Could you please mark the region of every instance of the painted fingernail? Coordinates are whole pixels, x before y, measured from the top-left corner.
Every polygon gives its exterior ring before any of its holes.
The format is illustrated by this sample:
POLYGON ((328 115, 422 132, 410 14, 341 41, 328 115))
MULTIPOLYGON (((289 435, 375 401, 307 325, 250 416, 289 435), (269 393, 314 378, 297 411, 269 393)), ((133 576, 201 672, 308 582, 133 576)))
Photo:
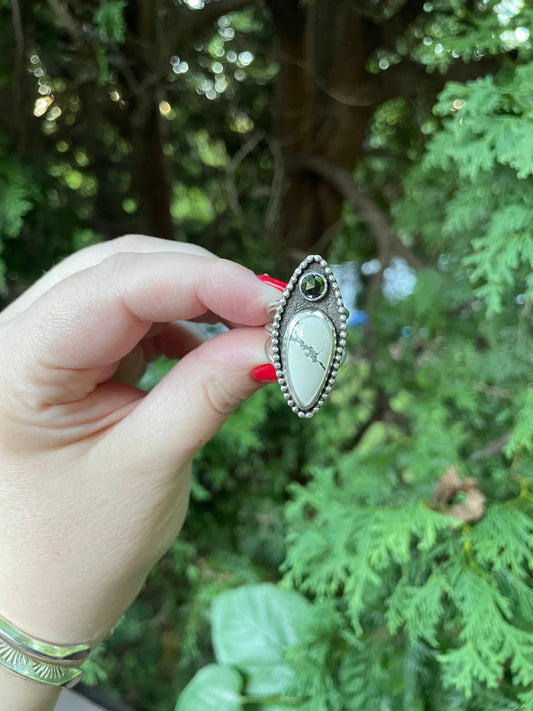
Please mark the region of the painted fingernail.
POLYGON ((277 289, 282 292, 286 289, 287 285, 285 282, 275 279, 266 274, 258 275, 257 274, 257 278, 261 280, 264 283, 277 289))
POLYGON ((276 370, 272 364, 269 363, 258 366, 252 370, 251 375, 253 379, 259 382, 277 382, 276 370))

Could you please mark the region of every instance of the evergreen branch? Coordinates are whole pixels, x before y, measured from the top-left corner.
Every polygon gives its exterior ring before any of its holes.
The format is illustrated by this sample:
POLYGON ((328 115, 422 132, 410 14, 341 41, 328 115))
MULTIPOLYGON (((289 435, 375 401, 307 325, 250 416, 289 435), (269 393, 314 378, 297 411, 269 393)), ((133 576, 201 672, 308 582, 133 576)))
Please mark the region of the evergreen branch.
POLYGON ((478 62, 466 63, 458 61, 450 66, 448 72, 442 74, 438 73, 429 73, 426 67, 414 61, 405 60, 376 74, 365 73, 363 80, 359 82, 354 90, 348 91, 334 87, 321 81, 314 75, 313 80, 318 88, 337 103, 351 107, 376 107, 390 99, 401 97, 412 100, 426 97, 429 103, 433 103, 448 81, 465 82, 494 73, 500 68, 496 58, 490 57, 478 62))

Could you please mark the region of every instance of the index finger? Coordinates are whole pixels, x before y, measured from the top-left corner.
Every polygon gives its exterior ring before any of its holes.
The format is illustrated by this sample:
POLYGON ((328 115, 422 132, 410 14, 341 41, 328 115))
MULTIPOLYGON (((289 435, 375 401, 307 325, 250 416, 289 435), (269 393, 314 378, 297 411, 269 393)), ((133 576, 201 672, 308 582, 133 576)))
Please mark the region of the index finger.
POLYGON ((117 362, 128 353, 148 331, 152 323, 192 319, 212 311, 224 320, 247 326, 261 326, 269 321, 265 306, 280 294, 275 289, 264 284, 248 269, 227 260, 201 256, 168 252, 143 254, 133 253, 116 254, 88 269, 76 273, 46 291, 23 315, 22 328, 31 345, 30 354, 48 369, 81 369, 100 368, 117 362))
POLYGON ((189 243, 179 242, 138 234, 129 234, 117 238, 86 247, 68 256, 62 261, 55 265, 0 313, 0 320, 4 321, 20 314, 50 288, 75 273, 96 265, 110 256, 122 252, 136 252, 140 253, 159 252, 171 252, 183 254, 191 254, 208 258, 218 258, 214 254, 203 248, 189 243))

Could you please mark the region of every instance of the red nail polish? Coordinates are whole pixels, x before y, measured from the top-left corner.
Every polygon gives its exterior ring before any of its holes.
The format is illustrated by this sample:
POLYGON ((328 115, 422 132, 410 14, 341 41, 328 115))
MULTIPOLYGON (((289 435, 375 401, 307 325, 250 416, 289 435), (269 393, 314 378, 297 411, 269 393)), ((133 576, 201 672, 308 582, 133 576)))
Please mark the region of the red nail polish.
POLYGON ((287 284, 284 282, 273 278, 268 275, 265 274, 261 275, 257 275, 257 278, 261 280, 262 282, 279 290, 282 292, 285 291, 287 284))
POLYGON ((272 364, 268 363, 256 367, 252 370, 251 375, 253 379, 259 382, 277 382, 276 370, 272 364))

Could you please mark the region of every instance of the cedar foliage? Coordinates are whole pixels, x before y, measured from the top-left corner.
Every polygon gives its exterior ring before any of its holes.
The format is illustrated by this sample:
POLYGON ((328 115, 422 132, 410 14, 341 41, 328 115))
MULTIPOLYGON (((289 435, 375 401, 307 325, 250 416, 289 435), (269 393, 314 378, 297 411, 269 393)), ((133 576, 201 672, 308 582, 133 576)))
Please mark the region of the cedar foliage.
MULTIPOLYGON (((445 120, 429 141, 424 158, 405 176, 405 198, 393 207, 399 229, 424 241, 430 253, 440 254, 438 268, 418 275, 417 293, 393 309, 381 302, 373 313, 377 349, 369 366, 389 402, 388 420, 372 423, 355 450, 309 467, 310 482, 293 488, 293 501, 287 508, 288 525, 285 581, 318 601, 331 600, 340 616, 337 631, 341 638, 356 634, 357 642, 340 663, 340 668, 355 667, 334 686, 346 709, 377 708, 532 708, 533 662, 533 535, 531 367, 532 363, 531 292, 533 244, 529 198, 532 193, 531 62, 463 85, 451 82, 440 95, 434 112, 445 120), (447 506, 437 508, 432 492, 436 482, 450 465, 458 468, 463 476, 474 477, 487 498, 483 518, 469 522, 447 517, 447 506), (408 336, 393 342, 398 323, 409 323, 408 336)), ((323 708, 339 708, 338 703, 324 691, 323 708)))

